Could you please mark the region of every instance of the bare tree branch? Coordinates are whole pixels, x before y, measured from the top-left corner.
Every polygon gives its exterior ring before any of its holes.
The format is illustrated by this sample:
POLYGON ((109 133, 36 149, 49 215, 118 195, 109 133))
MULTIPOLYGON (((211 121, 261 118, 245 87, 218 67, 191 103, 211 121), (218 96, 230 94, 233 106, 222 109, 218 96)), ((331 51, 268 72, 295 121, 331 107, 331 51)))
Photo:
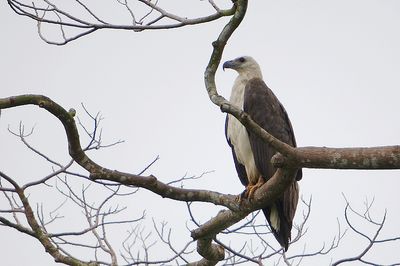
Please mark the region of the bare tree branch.
POLYGON ((67 137, 69 144, 69 153, 73 159, 91 174, 90 177, 94 180, 100 179, 118 182, 121 184, 146 188, 164 197, 185 201, 201 201, 212 202, 219 205, 226 205, 232 208, 237 208, 237 204, 233 204, 235 197, 225 195, 215 192, 196 190, 182 189, 167 185, 159 181, 153 176, 143 176, 120 172, 107 169, 100 166, 90 159, 85 153, 80 144, 80 139, 76 125, 72 116, 64 109, 56 103, 45 96, 35 95, 23 95, 0 99, 0 109, 23 105, 33 104, 46 109, 61 121, 66 131, 67 137), (232 201, 227 200, 232 198, 232 201))
POLYGON ((12 0, 6 0, 12 10, 19 15, 24 16, 37 21, 38 34, 42 40, 49 44, 58 45, 64 45, 94 32, 98 30, 105 29, 130 30, 136 32, 147 30, 155 30, 176 28, 207 23, 217 20, 223 17, 232 16, 235 10, 235 5, 228 9, 221 9, 212 1, 208 1, 214 12, 208 15, 191 18, 184 17, 174 14, 159 6, 157 1, 143 0, 134 1, 143 4, 141 9, 150 8, 140 19, 136 19, 139 14, 135 15, 127 0, 115 0, 116 4, 122 4, 128 12, 131 22, 126 24, 119 24, 115 22, 107 22, 94 12, 94 7, 81 1, 75 0, 65 1, 57 5, 48 0, 43 0, 47 7, 39 7, 43 3, 38 1, 27 4, 22 1, 12 0), (53 41, 45 36, 42 29, 43 25, 49 25, 60 26, 62 41, 57 40, 53 41), (71 29, 79 29, 79 33, 66 34, 66 28, 71 29), (76 6, 75 12, 69 11, 68 6, 76 6))
MULTIPOLYGON (((350 204, 344 195, 343 195, 346 202, 345 213, 345 219, 347 224, 353 232, 362 237, 368 240, 368 243, 357 256, 341 259, 332 263, 333 266, 345 263, 346 262, 358 261, 364 264, 371 265, 382 265, 384 264, 373 262, 367 261, 364 257, 376 244, 388 242, 393 241, 400 241, 400 236, 378 240, 380 233, 384 226, 386 219, 386 209, 383 215, 382 220, 379 222, 374 221, 371 217, 370 210, 372 206, 372 203, 368 204, 368 202, 365 203, 366 210, 362 213, 355 210, 350 206, 350 204), (366 222, 377 227, 372 237, 368 236, 367 234, 356 228, 351 219, 349 215, 349 210, 353 214, 361 218, 366 222)), ((396 263, 389 265, 400 265, 400 261, 396 263)))

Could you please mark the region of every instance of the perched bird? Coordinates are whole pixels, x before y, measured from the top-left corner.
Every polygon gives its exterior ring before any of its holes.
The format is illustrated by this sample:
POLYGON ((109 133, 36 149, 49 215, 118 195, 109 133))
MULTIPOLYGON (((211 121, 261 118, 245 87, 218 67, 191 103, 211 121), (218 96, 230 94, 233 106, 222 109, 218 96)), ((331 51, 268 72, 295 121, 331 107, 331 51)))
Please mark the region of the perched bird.
MULTIPOLYGON (((261 70, 257 62, 252 57, 244 56, 223 63, 223 69, 229 68, 237 71, 239 75, 236 79, 233 86, 230 98, 230 102, 234 105, 244 110, 260 126, 275 137, 291 146, 296 147, 296 143, 291 123, 284 108, 272 91, 264 83, 261 70)), ((242 195, 250 199, 256 190, 272 177, 276 170, 271 163, 271 158, 276 152, 272 146, 262 140, 254 134, 246 129, 236 118, 229 114, 226 116, 225 132, 226 138, 232 150, 233 159, 239 177, 241 182, 246 188, 242 195)), ((299 191, 297 181, 302 178, 302 171, 300 168, 295 175, 295 180, 274 203, 262 209, 265 216, 275 237, 282 247, 287 251, 291 235, 292 222, 294 217, 298 201, 299 191)))

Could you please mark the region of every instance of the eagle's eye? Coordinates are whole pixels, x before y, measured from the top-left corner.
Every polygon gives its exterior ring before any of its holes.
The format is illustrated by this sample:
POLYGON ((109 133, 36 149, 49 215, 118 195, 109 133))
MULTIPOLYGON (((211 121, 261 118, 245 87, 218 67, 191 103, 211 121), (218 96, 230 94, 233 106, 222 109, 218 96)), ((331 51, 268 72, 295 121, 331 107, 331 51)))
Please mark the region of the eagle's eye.
POLYGON ((238 60, 242 63, 245 62, 245 58, 244 57, 240 57, 238 60))

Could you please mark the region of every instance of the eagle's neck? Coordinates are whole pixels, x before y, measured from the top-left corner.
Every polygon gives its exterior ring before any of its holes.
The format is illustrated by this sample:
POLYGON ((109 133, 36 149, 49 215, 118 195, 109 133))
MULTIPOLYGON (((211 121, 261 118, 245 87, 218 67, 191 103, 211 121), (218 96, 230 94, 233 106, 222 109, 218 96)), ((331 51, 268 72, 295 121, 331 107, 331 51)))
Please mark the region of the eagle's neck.
POLYGON ((233 86, 230 98, 230 102, 236 106, 242 109, 243 109, 244 97, 244 93, 245 87, 247 83, 250 79, 257 78, 262 79, 262 74, 259 68, 255 69, 251 69, 251 71, 240 71, 238 76, 235 81, 233 86))
POLYGON ((258 65, 257 65, 248 66, 248 67, 244 69, 239 69, 237 70, 239 74, 238 78, 245 80, 249 80, 255 78, 263 79, 262 73, 258 65))

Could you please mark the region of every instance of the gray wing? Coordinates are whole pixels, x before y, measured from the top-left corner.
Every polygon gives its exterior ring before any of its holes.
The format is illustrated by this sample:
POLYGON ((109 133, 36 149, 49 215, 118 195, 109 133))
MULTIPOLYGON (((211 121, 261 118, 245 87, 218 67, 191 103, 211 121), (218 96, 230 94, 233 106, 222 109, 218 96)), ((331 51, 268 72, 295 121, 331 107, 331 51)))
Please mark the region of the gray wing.
POLYGON ((231 148, 233 158, 236 170, 238 174, 240 180, 243 185, 246 186, 248 185, 248 180, 246 172, 245 166, 238 162, 236 154, 234 150, 234 148, 228 137, 227 131, 229 120, 229 115, 226 116, 225 125, 225 136, 228 143, 231 148))
MULTIPOLYGON (((246 86, 244 97, 244 111, 249 114, 254 121, 275 137, 288 144, 295 147, 296 143, 292 126, 284 108, 277 98, 273 93, 261 79, 251 79, 246 86)), ((280 219, 280 230, 277 230, 271 226, 272 231, 275 237, 282 246, 287 250, 291 236, 292 223, 297 205, 298 197, 298 186, 296 181, 295 181, 275 203, 280 219)), ((276 170, 271 163, 271 158, 276 152, 270 145, 264 142, 254 134, 252 132, 248 132, 250 142, 256 165, 265 180, 267 180, 272 177, 276 170)), ((263 211, 270 225, 270 207, 265 207, 263 211)), ((302 172, 300 168, 296 174, 296 180, 301 180, 302 172)))

